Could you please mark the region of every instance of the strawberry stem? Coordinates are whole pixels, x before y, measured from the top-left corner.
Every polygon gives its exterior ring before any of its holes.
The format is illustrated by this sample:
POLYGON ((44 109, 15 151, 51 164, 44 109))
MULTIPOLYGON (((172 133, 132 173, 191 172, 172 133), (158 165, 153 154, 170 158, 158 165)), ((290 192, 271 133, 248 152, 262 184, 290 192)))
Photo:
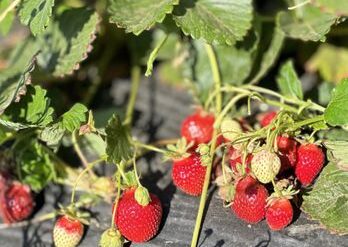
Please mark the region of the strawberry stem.
MULTIPOLYGON (((78 133, 76 129, 72 134, 72 142, 74 149, 80 160, 82 164, 85 168, 87 168, 89 163, 87 160, 87 159, 83 153, 78 143, 77 138, 78 133)), ((87 169, 89 174, 93 177, 95 178, 96 176, 91 169, 87 169)))
POLYGON ((115 220, 116 212, 121 193, 121 174, 119 169, 117 172, 117 195, 114 202, 113 212, 112 213, 111 228, 115 228, 115 220))
POLYGON ((141 70, 140 66, 136 65, 134 65, 131 70, 131 87, 130 96, 127 107, 126 116, 124 121, 124 125, 131 125, 133 117, 134 108, 138 91, 140 82, 141 70))
MULTIPOLYGON (((196 247, 197 245, 202 223, 203 213, 205 208, 208 188, 210 183, 211 171, 212 173, 213 158, 217 142, 218 128, 215 127, 213 133, 211 145, 210 150, 210 155, 212 158, 212 162, 209 163, 206 170, 205 178, 201 197, 195 225, 192 239, 191 243, 191 247, 196 247)), ((216 114, 219 115, 221 111, 222 105, 222 96, 220 91, 221 87, 221 79, 217 59, 214 51, 212 45, 206 44, 205 46, 209 59, 213 75, 215 90, 219 92, 216 98, 216 114)))

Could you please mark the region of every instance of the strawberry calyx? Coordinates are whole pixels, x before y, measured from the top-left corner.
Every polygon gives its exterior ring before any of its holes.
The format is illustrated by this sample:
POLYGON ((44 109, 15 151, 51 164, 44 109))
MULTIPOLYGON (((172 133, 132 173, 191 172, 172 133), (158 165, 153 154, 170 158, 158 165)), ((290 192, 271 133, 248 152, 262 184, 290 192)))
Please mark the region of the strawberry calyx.
POLYGON ((146 188, 142 186, 138 186, 135 190, 134 195, 134 197, 138 204, 142 206, 146 206, 151 202, 151 198, 149 193, 147 189, 146 188))
POLYGON ((295 190, 293 186, 294 185, 290 185, 286 188, 284 188, 283 189, 282 184, 277 183, 276 185, 274 182, 274 191, 267 199, 267 206, 269 206, 273 204, 273 202, 281 198, 287 199, 290 200, 297 194, 299 193, 299 190, 295 190))
POLYGON ((170 160, 178 161, 182 159, 188 158, 191 155, 190 150, 194 145, 193 141, 188 143, 186 138, 182 137, 183 138, 179 139, 175 145, 171 144, 170 144, 166 146, 167 150, 164 155, 164 159, 165 161, 170 160))
POLYGON ((71 221, 78 221, 85 225, 89 225, 90 214, 87 212, 79 210, 74 204, 71 204, 70 206, 64 207, 60 205, 59 204, 60 209, 58 210, 58 214, 63 216, 70 220, 71 221))
POLYGON ((196 152, 200 154, 201 164, 203 166, 207 166, 211 164, 212 162, 212 158, 210 154, 210 146, 207 144, 199 144, 199 145, 196 150, 196 152))

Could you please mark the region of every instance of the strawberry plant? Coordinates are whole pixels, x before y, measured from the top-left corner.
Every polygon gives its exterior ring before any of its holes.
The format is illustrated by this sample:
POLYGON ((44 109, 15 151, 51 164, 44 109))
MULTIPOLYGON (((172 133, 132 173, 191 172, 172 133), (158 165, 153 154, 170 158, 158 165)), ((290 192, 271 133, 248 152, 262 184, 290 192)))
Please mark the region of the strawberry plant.
POLYGON ((145 0, 58 1, 52 0, 0 0, 0 152, 0 215, 4 223, 0 228, 11 228, 56 218, 56 224, 52 226, 53 240, 56 246, 76 246, 81 242, 87 225, 93 223, 93 208, 102 201, 109 203, 111 213, 110 224, 100 237, 99 246, 121 246, 128 241, 144 243, 156 237, 164 220, 161 198, 144 187, 137 159, 149 152, 156 152, 172 165, 172 182, 181 192, 191 196, 200 196, 196 221, 192 229, 191 247, 197 247, 207 202, 208 188, 216 185, 224 205, 241 220, 253 225, 265 219, 271 230, 282 230, 293 221, 294 208, 300 208, 310 218, 317 221, 330 232, 341 235, 348 235, 348 131, 348 51, 345 45, 347 39, 345 18, 348 14, 348 5, 338 0, 265 1, 161 0, 157 1, 145 0), (143 73, 147 77, 156 77, 174 87, 191 93, 195 108, 176 129, 182 134, 179 139, 144 142, 134 129, 135 105, 143 73), (108 120, 102 119, 98 106, 108 104, 105 94, 112 78, 131 75, 130 93, 127 102, 122 110, 112 108, 108 120), (67 186, 71 192, 71 201, 46 214, 34 209, 38 195, 53 184, 67 186), (112 175, 99 171, 104 166, 113 167, 112 175))

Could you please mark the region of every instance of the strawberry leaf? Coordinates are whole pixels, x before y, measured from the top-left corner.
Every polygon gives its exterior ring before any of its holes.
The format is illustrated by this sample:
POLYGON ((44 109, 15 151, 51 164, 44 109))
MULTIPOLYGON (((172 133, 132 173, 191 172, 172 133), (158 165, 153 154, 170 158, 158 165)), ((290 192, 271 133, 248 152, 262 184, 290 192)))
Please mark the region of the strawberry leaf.
POLYGON ((61 126, 62 128, 67 130, 70 132, 72 132, 80 127, 82 123, 86 122, 87 119, 86 114, 89 110, 83 104, 77 103, 75 103, 70 110, 62 115, 61 120, 61 126))
POLYGON ((347 76, 347 69, 346 65, 348 64, 348 49, 341 47, 336 47, 332 45, 328 44, 322 44, 306 64, 306 69, 310 72, 314 72, 318 71, 323 79, 328 82, 338 83, 342 79, 347 76))
POLYGON ((324 169, 319 177, 312 190, 307 194, 303 196, 304 202, 303 200, 302 208, 312 219, 317 220, 329 230, 332 232, 339 234, 348 234, 348 171, 339 170, 337 166, 331 161, 324 169))
MULTIPOLYGON (((323 13, 319 8, 308 4, 303 6, 299 7, 294 10, 289 10, 285 12, 280 12, 280 26, 287 36, 296 39, 300 39, 304 41, 325 41, 325 35, 329 32, 332 25, 336 22, 337 16, 332 14, 327 13, 323 13)), ((297 1, 293 1, 294 3, 297 1)))
POLYGON ((343 15, 347 16, 348 14, 348 1, 336 0, 311 0, 311 3, 315 5, 316 6, 320 7, 323 11, 331 13, 338 15, 343 15))
POLYGON ((39 65, 43 67, 47 72, 51 72, 55 76, 63 76, 71 73, 75 70, 79 68, 79 63, 87 58, 87 53, 92 50, 91 44, 94 40, 97 27, 99 20, 98 14, 94 11, 83 8, 79 8, 75 9, 69 9, 63 12, 46 30, 43 34, 37 37, 36 46, 40 48, 41 52, 38 58, 39 65))
POLYGON ((29 62, 24 55, 23 59, 28 62, 24 68, 21 66, 23 61, 16 64, 10 64, 10 67, 0 73, 0 116, 4 112, 7 107, 13 102, 17 102, 21 99, 19 98, 26 93, 26 87, 31 81, 30 73, 34 70, 35 66, 35 57, 33 58, 31 57, 29 62))
POLYGON ((251 27, 252 17, 252 0, 241 0, 237 1, 223 0, 218 1, 210 0, 187 0, 185 1, 181 1, 179 6, 176 7, 173 13, 174 19, 176 23, 186 35, 190 35, 195 39, 203 38, 206 42, 211 43, 216 42, 222 44, 232 45, 243 39, 247 32, 251 27))
POLYGON ((55 176, 54 166, 51 160, 49 154, 45 150, 41 144, 35 140, 28 140, 24 143, 23 141, 21 144, 15 151, 16 157, 16 161, 20 170, 20 175, 22 182, 29 185, 34 191, 38 192, 42 190, 55 176))
POLYGON ((324 145, 327 149, 327 156, 329 160, 336 164, 338 168, 343 170, 348 171, 348 141, 340 141, 334 140, 336 141, 329 141, 329 140, 324 142, 324 145))
POLYGON ((178 4, 180 0, 161 0, 157 1, 147 0, 139 0, 135 1, 123 0, 111 0, 108 9, 110 16, 110 22, 115 23, 118 27, 126 29, 126 32, 131 32, 137 35, 141 33, 145 30, 149 30, 154 24, 158 22, 160 23, 164 20, 165 16, 173 11, 174 5, 178 4))
POLYGON ((106 135, 106 153, 108 156, 108 161, 111 162, 118 163, 124 160, 129 160, 132 156, 132 150, 130 140, 129 131, 127 127, 122 124, 120 119, 117 115, 113 115, 109 121, 105 129, 106 135))
POLYGON ((54 0, 24 0, 21 5, 19 11, 19 16, 22 23, 30 27, 31 32, 36 36, 37 35, 43 32, 48 25, 50 18, 52 14, 52 9, 54 5, 54 0))
POLYGON ((344 125, 348 124, 348 79, 343 79, 333 91, 331 100, 328 105, 324 113, 324 117, 326 122, 331 125, 334 126, 340 125, 344 125))
POLYGON ((293 61, 289 60, 281 67, 280 72, 277 79, 278 87, 280 88, 280 92, 285 96, 289 96, 290 97, 299 99, 303 99, 302 85, 300 81, 294 68, 293 61))

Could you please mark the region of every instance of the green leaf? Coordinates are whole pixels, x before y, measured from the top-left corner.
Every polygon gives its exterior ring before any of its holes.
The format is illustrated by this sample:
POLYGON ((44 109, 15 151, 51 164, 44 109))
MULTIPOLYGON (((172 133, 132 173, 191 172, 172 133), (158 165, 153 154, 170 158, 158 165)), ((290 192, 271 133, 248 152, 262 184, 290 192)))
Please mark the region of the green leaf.
POLYGON ((347 48, 340 47, 336 47, 332 45, 328 44, 322 44, 319 48, 309 60, 306 64, 306 69, 310 72, 314 72, 318 71, 323 79, 330 82, 338 83, 343 78, 347 77, 348 51, 347 48))
POLYGON ((42 146, 36 140, 27 142, 22 146, 16 150, 15 149, 16 161, 20 170, 20 176, 22 182, 29 185, 34 191, 39 192, 54 178, 55 174, 54 166, 51 160, 49 155, 42 146))
POLYGON ((80 127, 82 123, 86 122, 87 119, 86 114, 89 110, 83 104, 77 103, 70 108, 70 110, 62 115, 61 120, 61 127, 71 132, 72 132, 80 127))
POLYGON ((203 38, 206 42, 210 43, 217 42, 221 44, 233 45, 236 41, 241 41, 251 27, 252 17, 252 0, 241 0, 237 1, 223 0, 218 1, 214 0, 187 0, 185 1, 181 1, 179 6, 176 7, 173 13, 174 19, 178 25, 186 35, 190 35, 195 39, 203 38))
POLYGON ((2 126, 9 130, 19 131, 20 130, 31 128, 38 127, 35 125, 33 125, 22 123, 13 122, 8 120, 2 119, 0 117, 0 126, 2 126))
POLYGON ((172 12, 175 5, 179 3, 179 0, 160 0, 156 1, 150 0, 139 0, 135 1, 129 0, 111 0, 109 5, 108 10, 110 14, 110 22, 115 23, 118 27, 126 29, 126 32, 131 32, 137 35, 141 33, 145 30, 149 30, 155 23, 163 21, 166 15, 172 12))
MULTIPOLYGON (((269 35, 271 38, 269 45, 265 47, 263 47, 265 42, 261 42, 260 45, 259 49, 261 56, 260 60, 256 62, 257 67, 256 68, 257 73, 253 75, 251 80, 250 81, 251 84, 254 84, 258 82, 268 71, 274 64, 280 53, 285 38, 285 34, 284 33, 279 27, 278 23, 279 18, 277 18, 277 23, 274 27, 273 29, 273 33, 269 35)), ((267 36, 269 29, 268 27, 264 27, 267 36)), ((279 15, 276 16, 279 17, 279 15)))
POLYGON ((58 122, 44 128, 40 134, 39 137, 43 142, 46 142, 46 145, 54 149, 57 149, 64 135, 66 130, 62 127, 60 122, 58 122))
POLYGON ((312 219, 317 220, 329 230, 329 231, 340 234, 348 234, 348 228, 348 172, 346 171, 339 170, 333 162, 330 162, 323 170, 313 188, 308 194, 303 196, 303 200, 302 208, 312 219))
MULTIPOLYGON (((237 85, 241 85, 249 75, 251 71, 254 59, 256 55, 256 50, 259 40, 259 36, 257 31, 252 31, 243 42, 239 42, 236 46, 213 45, 215 53, 219 65, 222 81, 227 84, 237 85)), ((195 40, 193 43, 193 48, 191 51, 190 58, 188 59, 185 73, 194 83, 194 89, 196 94, 201 102, 204 103, 210 95, 213 85, 213 76, 205 46, 205 42, 201 40, 195 40)))
MULTIPOLYGON (((14 18, 15 18, 15 11, 13 10, 9 12, 8 12, 6 16, 2 21, 0 27, 0 33, 5 36, 10 30, 12 26, 14 18)), ((12 2, 11 0, 1 0, 0 3, 0 13, 3 13, 12 2)))
POLYGON ((337 0, 311 0, 312 3, 317 6, 321 8, 323 11, 331 13, 338 15, 343 15, 347 16, 348 14, 348 3, 347 1, 337 0))
POLYGON ((19 98, 26 93, 26 87, 31 81, 30 73, 34 70, 35 64, 35 57, 30 60, 24 68, 20 68, 18 65, 13 65, 0 73, 0 116, 4 112, 7 107, 13 102, 17 102, 21 99, 19 98))
POLYGON ((35 86, 34 88, 35 92, 32 96, 31 100, 28 104, 26 108, 26 121, 29 123, 36 124, 40 126, 45 126, 52 122, 53 120, 53 116, 54 110, 50 105, 50 99, 46 97, 46 95, 47 91, 43 89, 39 86, 35 86))
POLYGON ((327 154, 327 158, 335 164, 336 164, 338 168, 343 170, 348 171, 348 141, 341 141, 337 140, 331 141, 329 140, 324 142, 324 145, 327 149, 328 156, 327 154))
POLYGON ((106 135, 106 153, 108 156, 108 161, 111 162, 118 163, 123 160, 129 160, 132 156, 132 149, 130 141, 129 132, 128 128, 122 125, 120 119, 117 115, 113 115, 109 121, 105 129, 106 135))
POLYGON ((19 11, 19 16, 22 23, 29 26, 31 31, 35 36, 38 34, 42 33, 48 25, 50 18, 52 14, 52 9, 54 5, 54 0, 24 0, 21 4, 19 11))
POLYGON ((331 100, 326 109, 324 113, 324 117, 326 122, 331 125, 334 126, 340 125, 344 125, 348 124, 348 79, 343 79, 337 86, 333 91, 331 100))
POLYGON ((92 10, 88 10, 84 8, 78 8, 76 9, 69 9, 65 11, 48 27, 44 33, 37 38, 37 44, 41 51, 38 57, 39 65, 55 76, 63 76, 71 73, 75 70, 79 68, 79 63, 87 58, 87 53, 92 50, 91 44, 95 38, 96 31, 99 20, 98 14, 92 10))
POLYGON ((333 128, 327 129, 329 130, 319 132, 319 136, 320 138, 325 140, 342 141, 348 140, 348 131, 347 131, 343 129, 333 128))
POLYGON ((309 4, 303 6, 299 7, 294 10, 290 10, 286 12, 281 12, 280 17, 280 24, 281 28, 285 33, 288 36, 295 39, 300 39, 306 41, 325 41, 325 35, 329 32, 332 25, 336 22, 337 16, 328 13, 324 13, 318 8, 309 4))
POLYGON ((292 98, 303 99, 302 85, 300 81, 294 68, 293 62, 290 60, 285 63, 281 66, 280 72, 277 79, 278 87, 280 88, 280 92, 285 96, 288 96, 292 98))

